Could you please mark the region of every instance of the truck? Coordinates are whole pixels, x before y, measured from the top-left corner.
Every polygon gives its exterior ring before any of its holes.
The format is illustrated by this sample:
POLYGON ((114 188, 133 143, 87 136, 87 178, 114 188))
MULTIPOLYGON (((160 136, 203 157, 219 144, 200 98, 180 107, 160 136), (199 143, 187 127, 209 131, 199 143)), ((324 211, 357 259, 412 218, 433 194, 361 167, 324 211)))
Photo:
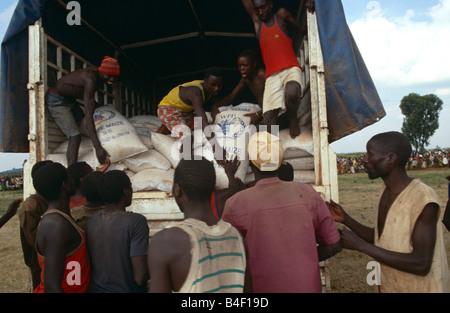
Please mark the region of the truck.
MULTIPOLYGON (((240 1, 180 0, 123 1, 109 0, 106 6, 104 1, 82 0, 20 0, 2 43, 0 113, 0 151, 5 152, 30 152, 24 170, 24 198, 34 192, 30 175, 31 167, 38 161, 45 160, 48 154, 66 139, 47 111, 45 104, 45 93, 61 75, 92 65, 98 66, 105 54, 118 58, 121 66, 120 80, 113 85, 106 85, 96 93, 96 101, 100 104, 111 104, 126 117, 148 114, 155 115, 158 103, 167 92, 176 85, 195 79, 202 79, 205 69, 211 66, 220 67, 224 73, 224 92, 230 92, 240 79, 236 64, 237 54, 249 48, 259 51, 259 45, 254 33, 253 24, 240 1)), ((303 70, 303 105, 310 106, 314 160, 314 188, 325 200, 339 202, 336 156, 329 144, 376 122, 385 115, 383 106, 347 25, 341 1, 316 0, 314 12, 306 10, 306 1, 276 0, 273 8, 284 7, 301 23, 307 23, 307 35, 293 38, 298 59, 303 70)), ((154 191, 134 192, 133 202, 128 210, 142 214, 147 218, 152 235, 166 226, 185 218, 170 192, 154 191)), ((330 274, 326 262, 321 263, 323 291, 330 291, 330 274)))

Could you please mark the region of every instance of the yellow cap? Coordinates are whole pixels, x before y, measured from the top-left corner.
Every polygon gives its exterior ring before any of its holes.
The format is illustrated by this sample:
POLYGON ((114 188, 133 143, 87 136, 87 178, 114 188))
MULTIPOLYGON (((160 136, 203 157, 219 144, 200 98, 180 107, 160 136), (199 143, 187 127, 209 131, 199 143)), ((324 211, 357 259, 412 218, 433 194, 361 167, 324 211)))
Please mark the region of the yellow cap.
POLYGON ((273 171, 277 170, 280 166, 283 158, 283 151, 280 139, 278 137, 271 134, 266 131, 256 133, 249 139, 248 150, 250 161, 261 171, 273 171))

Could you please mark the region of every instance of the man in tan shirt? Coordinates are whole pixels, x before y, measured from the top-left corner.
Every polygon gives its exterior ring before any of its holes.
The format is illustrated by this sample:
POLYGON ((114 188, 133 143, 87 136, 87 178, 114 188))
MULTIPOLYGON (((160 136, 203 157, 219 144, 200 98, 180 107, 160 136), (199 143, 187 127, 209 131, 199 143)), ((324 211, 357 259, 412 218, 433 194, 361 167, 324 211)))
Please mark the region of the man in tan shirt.
POLYGON ((442 225, 439 219, 440 213, 440 200, 434 191, 418 179, 413 179, 407 175, 405 165, 412 151, 410 143, 402 133, 396 132, 385 132, 372 137, 367 144, 367 153, 364 157, 364 167, 370 179, 382 178, 385 185, 379 201, 375 227, 371 228, 360 224, 346 213, 339 205, 331 201, 328 205, 336 221, 342 223, 353 231, 341 230, 341 237, 343 248, 360 251, 372 257, 380 263, 380 283, 378 291, 383 292, 409 292, 413 293, 434 292, 449 292, 449 273, 443 237, 442 225))

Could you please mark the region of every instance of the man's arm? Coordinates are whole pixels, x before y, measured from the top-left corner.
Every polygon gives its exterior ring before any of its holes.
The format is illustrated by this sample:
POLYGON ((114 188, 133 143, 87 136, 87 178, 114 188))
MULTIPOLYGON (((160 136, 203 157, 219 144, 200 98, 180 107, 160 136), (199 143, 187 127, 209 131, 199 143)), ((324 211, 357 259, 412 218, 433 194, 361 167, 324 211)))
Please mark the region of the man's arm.
POLYGON ((391 251, 378 247, 363 240, 348 230, 341 231, 341 236, 344 248, 357 250, 372 257, 376 260, 384 264, 402 271, 422 276, 427 275, 431 267, 433 258, 436 240, 436 226, 438 217, 439 207, 436 203, 430 203, 425 206, 423 211, 417 220, 412 235, 412 241, 413 251, 410 253, 403 253, 391 251))
POLYGON ((317 246, 319 261, 323 261, 330 258, 342 250, 341 242, 339 241, 335 243, 330 245, 319 245, 317 246))
POLYGON ((237 156, 236 156, 234 160, 217 160, 217 163, 223 167, 229 181, 228 188, 217 190, 216 193, 217 209, 219 213, 219 216, 222 216, 225 204, 228 198, 229 198, 241 190, 245 189, 245 185, 239 178, 235 177, 236 172, 239 167, 240 163, 237 156))
POLYGON ((22 199, 16 199, 10 204, 7 210, 3 216, 1 217, 0 218, 0 228, 10 220, 16 213, 19 206, 22 201, 22 199))
POLYGON ((95 81, 92 77, 88 77, 85 81, 84 92, 84 106, 85 110, 86 126, 89 136, 96 151, 96 155, 98 160, 101 164, 105 164, 107 156, 109 156, 105 149, 102 147, 98 138, 94 122, 95 100, 96 85, 95 81))
POLYGON ((173 228, 165 229, 155 234, 150 241, 148 253, 148 266, 151 276, 149 291, 151 293, 169 293, 173 291, 179 291, 187 277, 190 265, 190 253, 191 247, 190 238, 185 232, 178 228, 173 228))
POLYGON ((147 282, 149 278, 149 272, 147 262, 147 255, 141 255, 143 256, 139 256, 131 257, 131 263, 133 271, 133 276, 135 283, 139 286, 144 286, 147 282))

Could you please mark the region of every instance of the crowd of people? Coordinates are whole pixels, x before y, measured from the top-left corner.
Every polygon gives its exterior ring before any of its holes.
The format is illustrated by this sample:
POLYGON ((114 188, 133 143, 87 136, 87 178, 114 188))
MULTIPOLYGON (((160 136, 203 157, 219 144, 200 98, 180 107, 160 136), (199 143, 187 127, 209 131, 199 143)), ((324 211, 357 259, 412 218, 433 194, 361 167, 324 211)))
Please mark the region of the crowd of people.
MULTIPOLYGON (((450 157, 450 150, 440 149, 436 149, 428 151, 422 154, 416 153, 418 152, 413 152, 409 158, 406 165, 407 170, 416 170, 430 168, 446 168, 450 167, 449 159, 450 157)), ((364 164, 363 160, 364 156, 352 157, 338 156, 336 160, 337 164, 337 170, 338 174, 357 173, 364 172, 364 164)))
MULTIPOLYGON (((96 138, 91 114, 95 106, 93 95, 98 83, 113 83, 121 72, 116 59, 106 58, 99 68, 88 68, 64 76, 47 94, 47 104, 58 125, 71 140, 67 153, 68 167, 52 161, 40 161, 32 167, 31 176, 36 193, 24 200, 14 200, 0 221, 0 228, 19 210, 20 232, 24 261, 31 271, 33 292, 103 293, 222 292, 289 293, 322 291, 319 262, 331 258, 343 249, 355 250, 368 255, 380 263, 381 285, 377 286, 379 292, 449 292, 449 271, 443 237, 443 225, 450 231, 449 202, 443 220, 440 220, 440 200, 432 188, 407 175, 408 160, 412 153, 411 145, 403 134, 396 132, 381 133, 369 139, 364 157, 345 161, 344 173, 360 170, 357 164, 362 164, 370 179, 383 178, 385 188, 380 198, 375 226, 364 226, 354 219, 338 203, 325 201, 311 185, 293 181, 293 169, 283 162, 283 151, 280 139, 269 131, 258 131, 249 138, 247 149, 255 182, 250 187, 235 177, 238 160, 220 160, 229 180, 228 188, 216 191, 216 173, 212 163, 204 158, 181 159, 175 169, 172 192, 175 202, 184 214, 184 220, 171 225, 149 237, 150 231, 146 218, 141 214, 127 210, 133 199, 132 183, 126 173, 120 170, 94 171, 87 163, 76 161, 81 135, 77 128, 79 123, 73 115, 73 97, 85 98, 86 114, 90 116, 85 125, 94 145, 99 162, 104 165, 108 156, 96 138), (336 222, 344 224, 348 229, 338 230, 336 222)), ((292 48, 292 36, 294 29, 301 32, 305 30, 284 7, 273 13, 271 0, 242 0, 243 4, 253 21, 266 69, 264 80, 258 82, 264 85, 262 109, 255 117, 265 125, 280 125, 284 116, 291 137, 299 136, 300 130, 296 114, 301 96, 301 70, 292 48)), ((191 119, 195 115, 205 119, 203 106, 206 98, 216 96, 222 85, 220 74, 212 70, 203 80, 176 87, 158 107, 158 115, 168 131, 179 125, 192 126, 191 119)), ((242 79, 235 92, 244 84, 250 87, 244 65, 253 59, 247 57, 240 68, 242 79)), ((259 97, 263 88, 252 89, 259 97)))
POLYGON ((212 163, 205 159, 182 159, 175 170, 172 192, 176 203, 184 214, 184 220, 160 231, 149 239, 149 228, 145 216, 126 210, 132 203, 133 192, 130 180, 123 170, 95 171, 85 162, 78 162, 67 167, 52 161, 37 162, 33 167, 31 174, 36 193, 23 201, 15 199, 7 210, 13 216, 19 207, 20 231, 24 260, 30 270, 34 292, 150 293, 171 292, 244 292, 267 293, 290 292, 322 292, 319 262, 332 257, 343 249, 352 249, 369 255, 380 263, 381 284, 376 287, 382 292, 449 292, 449 277, 442 225, 450 231, 450 209, 448 200, 444 220, 440 220, 440 200, 432 188, 407 175, 406 164, 412 148, 403 134, 396 132, 382 133, 370 138, 364 162, 369 179, 382 178, 385 184, 377 212, 377 221, 373 227, 363 225, 347 214, 343 207, 332 201, 326 203, 311 186, 293 181, 293 169, 283 162, 283 152, 279 138, 267 132, 257 132, 250 139, 248 147, 255 184, 247 187, 234 176, 239 160, 221 161, 230 180, 228 190, 223 190, 220 210, 217 201, 220 190, 215 190, 216 175, 212 163), (338 230, 335 222, 345 224, 351 230, 338 230))

